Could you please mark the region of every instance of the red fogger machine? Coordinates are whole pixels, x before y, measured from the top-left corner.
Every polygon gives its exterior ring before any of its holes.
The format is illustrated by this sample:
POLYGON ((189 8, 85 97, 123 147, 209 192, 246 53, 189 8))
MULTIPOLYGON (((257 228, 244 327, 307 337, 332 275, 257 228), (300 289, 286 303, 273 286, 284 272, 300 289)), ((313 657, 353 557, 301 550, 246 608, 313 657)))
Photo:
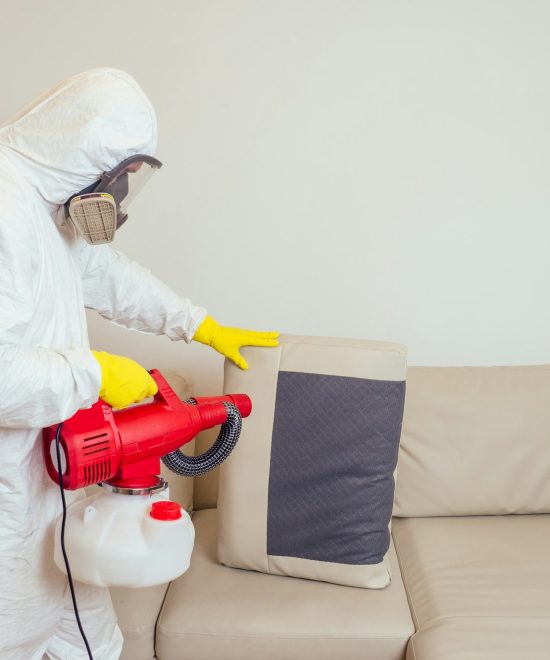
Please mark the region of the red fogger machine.
MULTIPOLYGON (((72 576, 77 580, 98 586, 121 586, 140 587, 167 582, 184 573, 188 568, 194 541, 194 530, 190 517, 180 504, 169 500, 166 480, 161 477, 161 460, 171 471, 183 476, 193 477, 215 468, 227 458, 237 443, 241 430, 242 418, 251 415, 252 403, 246 393, 181 400, 158 370, 151 370, 151 374, 159 387, 153 401, 116 411, 100 400, 90 408, 78 412, 64 423, 43 429, 43 444, 46 467, 52 480, 70 491, 98 484, 103 487, 84 499, 79 499, 68 507, 64 542, 70 558, 72 576), (179 449, 202 431, 221 424, 219 436, 208 450, 196 456, 186 455, 179 449)), ((67 572, 60 541, 62 522, 60 517, 56 533, 55 561, 60 569, 67 572)))
POLYGON ((160 482, 160 459, 171 471, 184 476, 196 476, 217 467, 229 454, 237 442, 241 428, 241 418, 250 416, 252 406, 250 398, 244 394, 195 398, 182 402, 159 371, 152 369, 151 374, 159 389, 152 402, 116 411, 100 400, 89 409, 80 410, 59 429, 58 425, 47 428, 43 431, 44 451, 47 470, 53 481, 59 482, 55 442, 58 432, 61 457, 61 470, 64 489, 73 490, 102 482, 118 489, 143 491, 158 488, 160 482), (198 456, 187 456, 178 449, 192 440, 202 431, 222 424, 218 438, 210 449, 198 456))

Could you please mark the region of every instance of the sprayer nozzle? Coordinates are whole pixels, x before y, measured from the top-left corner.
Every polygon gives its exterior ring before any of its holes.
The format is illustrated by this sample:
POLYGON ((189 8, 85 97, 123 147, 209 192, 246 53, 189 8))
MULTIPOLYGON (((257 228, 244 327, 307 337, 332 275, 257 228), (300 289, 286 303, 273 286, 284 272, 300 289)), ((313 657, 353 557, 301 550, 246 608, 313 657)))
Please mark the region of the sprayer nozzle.
POLYGON ((233 394, 231 395, 227 395, 237 407, 242 417, 244 418, 248 417, 251 413, 252 409, 252 403, 250 398, 245 394, 233 394))
POLYGON ((217 424, 221 424, 225 421, 226 417, 225 407, 223 405, 223 401, 233 403, 238 409, 242 417, 245 418, 251 414, 252 408, 252 403, 250 398, 245 394, 233 394, 215 397, 193 397, 198 405, 200 414, 203 421, 203 428, 209 428, 217 424))

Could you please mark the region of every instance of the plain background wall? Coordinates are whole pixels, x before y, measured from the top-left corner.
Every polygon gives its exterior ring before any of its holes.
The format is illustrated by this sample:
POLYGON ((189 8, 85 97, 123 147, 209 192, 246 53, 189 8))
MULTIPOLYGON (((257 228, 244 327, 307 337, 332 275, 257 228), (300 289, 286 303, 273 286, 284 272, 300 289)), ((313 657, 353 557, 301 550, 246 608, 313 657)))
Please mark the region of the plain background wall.
MULTIPOLYGON (((146 0, 28 2, 3 0, 0 17, 0 115, 2 120, 46 88, 70 74, 100 65, 121 66, 136 77, 157 108, 160 131, 159 157, 165 165, 134 204, 130 222, 116 239, 116 245, 224 323, 293 333, 393 340, 408 344, 411 364, 505 364, 550 362, 550 159, 549 2, 526 0, 165 0, 155 3, 146 0)), ((93 346, 132 356, 150 367, 180 369, 193 378, 197 390, 206 394, 220 389, 222 359, 209 349, 123 331, 89 314, 93 346)))

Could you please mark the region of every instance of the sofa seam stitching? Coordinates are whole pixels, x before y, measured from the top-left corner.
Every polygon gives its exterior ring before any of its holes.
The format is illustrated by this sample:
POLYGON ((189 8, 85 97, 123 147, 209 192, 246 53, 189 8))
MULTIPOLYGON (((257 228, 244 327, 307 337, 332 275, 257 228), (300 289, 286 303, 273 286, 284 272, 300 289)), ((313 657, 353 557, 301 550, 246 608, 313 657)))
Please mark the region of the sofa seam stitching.
POLYGON ((411 638, 407 634, 391 636, 378 636, 374 637, 366 636, 331 636, 325 635, 321 636, 317 635, 298 635, 292 636, 288 635, 264 634, 264 635, 225 633, 195 632, 191 631, 178 632, 165 630, 167 629, 159 625, 158 630, 168 636, 175 636, 182 637, 191 635, 198 636, 220 638, 225 638, 230 637, 248 639, 269 639, 292 640, 314 640, 318 639, 327 640, 362 640, 366 641, 371 640, 394 640, 398 641, 402 640, 407 642, 411 638))
POLYGON ((364 346, 353 346, 345 344, 327 344, 317 343, 297 342, 285 341, 281 341, 281 345, 295 345, 304 346, 337 348, 345 349, 373 351, 387 353, 400 356, 406 356, 407 353, 406 348, 403 352, 396 349, 377 348, 364 346))
POLYGON ((413 622, 415 629, 415 634, 420 628, 420 619, 416 611, 412 595, 412 590, 409 585, 407 579, 403 566, 397 541, 395 537, 393 525, 392 526, 392 536, 397 559, 400 572, 410 610, 413 618, 413 622))
POLYGON ((475 620, 482 619, 494 619, 498 620, 503 619, 516 619, 523 620, 521 619, 538 620, 550 620, 550 615, 543 616, 535 615, 497 614, 491 615, 463 614, 465 615, 457 614, 449 614, 445 615, 441 615, 430 619, 426 622, 424 629, 433 624, 436 624, 442 621, 457 619, 471 619, 475 620))

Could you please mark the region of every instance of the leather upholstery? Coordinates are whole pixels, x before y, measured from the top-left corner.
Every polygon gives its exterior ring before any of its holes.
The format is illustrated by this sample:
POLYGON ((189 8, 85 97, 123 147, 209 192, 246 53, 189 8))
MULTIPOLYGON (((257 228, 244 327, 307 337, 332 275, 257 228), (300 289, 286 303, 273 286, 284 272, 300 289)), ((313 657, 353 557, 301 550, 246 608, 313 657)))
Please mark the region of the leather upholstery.
POLYGON ((190 570, 170 586, 157 626, 157 652, 160 660, 354 660, 404 660, 407 642, 414 630, 393 547, 389 550, 389 560, 394 568, 392 584, 381 592, 271 575, 225 567, 219 564, 216 557, 216 510, 203 510, 194 515, 197 537, 193 559, 190 570))
MULTIPOLYGON (((373 659, 418 660, 548 660, 550 652, 550 515, 478 515, 550 512, 550 439, 550 366, 485 368, 409 367, 407 377, 407 394, 397 482, 393 535, 402 571, 398 571, 393 545, 388 552, 394 581, 385 590, 373 591, 227 568, 216 561, 216 511, 204 510, 196 513, 197 544, 190 571, 171 585, 157 628, 158 660, 293 660, 373 659)), ((113 594, 126 640, 123 659, 150 660, 154 622, 164 593, 161 586, 156 593, 113 594)), ((194 481, 194 509, 216 506, 218 474, 218 470, 194 481)), ((197 440, 198 452, 212 442, 207 433, 197 440)), ((190 490, 182 483, 186 502, 190 490)))
POLYGON ((393 515, 404 517, 486 515, 516 513, 550 513, 550 366, 528 366, 521 367, 410 367, 407 374, 407 390, 393 515))
POLYGON ((493 516, 393 519, 393 536, 416 627, 419 631, 410 642, 408 660, 516 660, 520 659, 547 660, 550 656, 550 515, 493 516))

